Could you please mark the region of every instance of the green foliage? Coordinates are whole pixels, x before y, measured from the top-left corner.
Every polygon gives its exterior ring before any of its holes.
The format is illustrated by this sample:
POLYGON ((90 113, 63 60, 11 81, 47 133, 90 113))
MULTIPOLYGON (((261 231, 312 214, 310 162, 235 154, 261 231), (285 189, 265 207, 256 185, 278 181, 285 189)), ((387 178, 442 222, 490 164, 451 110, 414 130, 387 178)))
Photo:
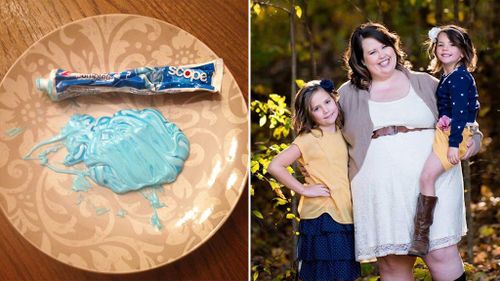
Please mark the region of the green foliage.
POLYGON ((264 127, 267 123, 269 129, 271 129, 273 137, 277 140, 279 140, 287 137, 290 133, 291 119, 290 117, 291 113, 287 106, 285 100, 286 98, 276 94, 270 94, 269 98, 266 102, 256 101, 251 101, 251 111, 256 113, 259 118, 259 126, 264 127))
POLYGON ((260 219, 264 219, 264 218, 261 212, 257 210, 253 210, 252 213, 254 216, 260 219))
POLYGON ((480 237, 485 237, 492 236, 495 232, 495 230, 491 227, 486 225, 484 226, 483 226, 479 229, 480 237))
MULTIPOLYGON (((285 98, 276 94, 270 94, 269 98, 266 102, 254 101, 251 102, 251 111, 256 113, 259 119, 259 127, 265 127, 271 132, 272 138, 269 142, 269 147, 262 143, 258 144, 257 149, 252 149, 251 166, 251 173, 259 180, 267 182, 270 187, 275 193, 277 197, 272 199, 275 201, 275 206, 286 205, 289 201, 282 191, 283 185, 278 182, 273 178, 267 175, 267 168, 274 157, 282 151, 288 148, 289 144, 278 142, 289 136, 291 119, 291 113, 286 104, 285 98)), ((289 172, 293 174, 294 172, 292 168, 288 167, 289 172)))
POLYGON ((361 272, 362 276, 369 276, 373 274, 374 274, 375 270, 376 270, 375 266, 371 263, 362 263, 361 266, 361 272))
MULTIPOLYGON (((263 204, 259 204, 259 208, 253 204, 251 213, 261 222, 254 227, 265 226, 262 228, 279 227, 281 223, 286 227, 290 225, 291 220, 299 220, 297 216, 291 212, 291 204, 294 193, 289 191, 267 173, 268 166, 274 157, 289 146, 289 139, 291 132, 291 113, 285 101, 285 97, 273 93, 269 95, 266 101, 251 101, 251 111, 254 117, 258 122, 258 127, 266 133, 262 134, 262 140, 253 143, 250 168, 252 177, 251 197, 259 198, 251 202, 262 200, 263 204)), ((288 263, 290 253, 289 248, 283 247, 269 249, 261 249, 267 253, 261 256, 258 262, 254 261, 252 268, 252 279, 281 280, 289 279, 295 272, 288 263)), ((281 242, 288 241, 294 234, 290 228, 283 236, 281 242)), ((294 170, 288 166, 289 173, 294 174, 294 170)), ((265 232, 265 228, 259 231, 265 232)))
POLYGON ((432 281, 432 277, 428 268, 424 262, 421 258, 417 258, 414 266, 413 273, 416 280, 421 281, 432 281))

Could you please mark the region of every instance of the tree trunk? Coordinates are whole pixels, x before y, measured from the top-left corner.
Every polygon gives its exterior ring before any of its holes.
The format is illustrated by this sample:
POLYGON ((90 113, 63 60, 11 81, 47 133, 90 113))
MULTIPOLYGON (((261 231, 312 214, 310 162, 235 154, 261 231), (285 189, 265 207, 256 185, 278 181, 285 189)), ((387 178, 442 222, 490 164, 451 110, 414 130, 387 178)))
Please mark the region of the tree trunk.
POLYGON ((443 5, 442 0, 436 0, 435 14, 436 24, 437 26, 442 24, 443 19, 442 21, 443 16, 442 11, 443 13, 443 5))
POLYGON ((468 4, 469 6, 467 17, 466 28, 471 28, 473 24, 475 17, 475 0, 469 0, 468 4))
POLYGON ((461 162, 462 166, 464 185, 464 194, 466 213, 466 218, 468 230, 467 233, 467 262, 472 264, 473 258, 473 239, 475 230, 474 227, 471 214, 471 186, 470 165, 469 160, 465 160, 461 162))
POLYGON ((309 49, 311 74, 309 78, 312 79, 316 79, 317 77, 317 66, 314 54, 314 34, 312 28, 311 30, 310 21, 307 12, 308 5, 307 4, 307 0, 303 0, 303 14, 305 31, 307 40, 309 44, 309 49))
MULTIPOLYGON (((473 239, 475 230, 474 229, 471 213, 471 176, 470 165, 469 160, 465 160, 461 162, 462 166, 463 177, 464 183, 464 194, 466 213, 466 220, 468 228, 467 237, 467 262, 472 264, 473 256, 473 239)), ((454 22, 460 25, 459 12, 459 4, 458 0, 454 0, 454 5, 453 9, 454 13, 454 22)))
MULTIPOLYGON (((297 74, 296 58, 295 37, 295 17, 296 13, 295 8, 295 0, 290 0, 290 11, 289 15, 290 27, 290 37, 291 59, 291 107, 292 115, 295 115, 294 108, 296 88, 296 84, 297 74)), ((297 220, 293 219, 292 220, 293 236, 292 251, 291 268, 294 268, 294 264, 297 257, 297 235, 294 234, 298 231, 297 220)), ((292 209, 291 211, 295 214, 297 214, 297 196, 292 196, 292 209)), ((297 171, 296 165, 294 162, 293 169, 297 171)), ((295 137, 294 132, 291 136, 295 137)))
POLYGON ((381 3, 381 1, 379 0, 377 2, 378 19, 378 20, 376 21, 385 23, 383 15, 383 11, 381 3))

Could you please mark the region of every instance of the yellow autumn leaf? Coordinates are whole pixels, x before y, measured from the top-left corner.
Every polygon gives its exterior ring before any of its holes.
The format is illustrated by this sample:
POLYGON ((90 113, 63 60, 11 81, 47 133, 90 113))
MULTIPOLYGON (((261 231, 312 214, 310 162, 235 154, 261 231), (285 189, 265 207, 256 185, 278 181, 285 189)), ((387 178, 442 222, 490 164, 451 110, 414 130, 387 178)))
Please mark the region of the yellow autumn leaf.
POLYGON ((259 170, 260 166, 258 161, 252 160, 251 163, 251 172, 252 174, 259 170))
POLYGON ((487 237, 492 235, 496 232, 495 231, 492 227, 488 226, 485 225, 480 228, 479 231, 481 237, 487 237))
POLYGON ((261 117, 259 121, 259 125, 260 127, 264 126, 267 121, 267 116, 265 115, 261 117))
POLYGON ((277 139, 279 139, 282 133, 284 128, 283 127, 280 127, 276 128, 273 132, 273 137, 277 139))
POLYGON ((261 212, 256 210, 253 210, 252 212, 254 216, 260 219, 263 219, 263 216, 261 212))
POLYGON ((280 189, 280 184, 274 181, 270 181, 269 183, 270 183, 272 190, 280 189))
POLYGON ((258 279, 259 273, 258 271, 257 271, 253 273, 253 281, 256 281, 258 279))
POLYGON ((283 205, 287 204, 287 200, 280 198, 275 198, 272 200, 276 200, 276 204, 279 205, 283 205))
POLYGON ((297 86, 297 87, 301 88, 305 85, 305 81, 300 79, 296 80, 295 81, 295 82, 297 86))
POLYGON ((295 11, 298 18, 301 18, 302 14, 302 10, 300 6, 295 6, 295 11))
POLYGON ((256 14, 256 15, 260 15, 261 11, 261 9, 260 4, 257 3, 253 5, 253 9, 256 14))

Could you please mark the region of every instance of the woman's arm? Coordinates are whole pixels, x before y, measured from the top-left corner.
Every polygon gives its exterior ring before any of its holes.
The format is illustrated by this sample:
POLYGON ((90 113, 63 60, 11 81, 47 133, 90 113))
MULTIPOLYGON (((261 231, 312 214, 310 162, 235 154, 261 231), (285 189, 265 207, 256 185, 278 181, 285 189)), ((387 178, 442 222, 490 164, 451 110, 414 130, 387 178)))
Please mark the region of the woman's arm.
POLYGON ((276 178, 279 182, 283 184, 288 188, 292 190, 301 195, 308 197, 329 196, 330 194, 329 190, 326 186, 319 184, 311 185, 306 187, 287 171, 287 167, 297 160, 301 155, 300 150, 297 145, 293 144, 290 147, 278 154, 271 162, 268 167, 268 172, 276 178))

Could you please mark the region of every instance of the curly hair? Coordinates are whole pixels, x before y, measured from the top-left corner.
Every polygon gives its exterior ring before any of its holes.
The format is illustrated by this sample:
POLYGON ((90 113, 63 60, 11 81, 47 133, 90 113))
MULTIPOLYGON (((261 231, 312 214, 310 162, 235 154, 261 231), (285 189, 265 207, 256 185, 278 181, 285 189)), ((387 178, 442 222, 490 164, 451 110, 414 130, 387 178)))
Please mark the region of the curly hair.
POLYGON ((395 52, 397 60, 396 69, 403 70, 404 68, 411 69, 411 64, 406 59, 406 54, 402 49, 400 38, 397 34, 389 32, 387 28, 381 24, 369 22, 361 25, 354 30, 351 35, 349 45, 343 56, 344 63, 348 73, 348 77, 353 85, 360 89, 368 90, 372 79, 370 72, 363 63, 363 55, 362 40, 368 38, 372 38, 383 44, 391 47, 395 52))
POLYGON ((318 89, 322 89, 330 95, 335 103, 337 107, 339 112, 335 123, 338 128, 343 128, 343 113, 338 102, 338 93, 334 90, 333 85, 330 80, 314 80, 306 83, 297 93, 295 97, 295 104, 294 102, 295 113, 293 117, 293 126, 295 131, 298 135, 311 132, 312 129, 319 129, 318 125, 314 121, 314 119, 310 111, 310 105, 311 99, 313 95, 318 89), (330 81, 327 83, 322 83, 326 81, 330 81), (326 85, 330 85, 331 82, 331 87, 326 85))

